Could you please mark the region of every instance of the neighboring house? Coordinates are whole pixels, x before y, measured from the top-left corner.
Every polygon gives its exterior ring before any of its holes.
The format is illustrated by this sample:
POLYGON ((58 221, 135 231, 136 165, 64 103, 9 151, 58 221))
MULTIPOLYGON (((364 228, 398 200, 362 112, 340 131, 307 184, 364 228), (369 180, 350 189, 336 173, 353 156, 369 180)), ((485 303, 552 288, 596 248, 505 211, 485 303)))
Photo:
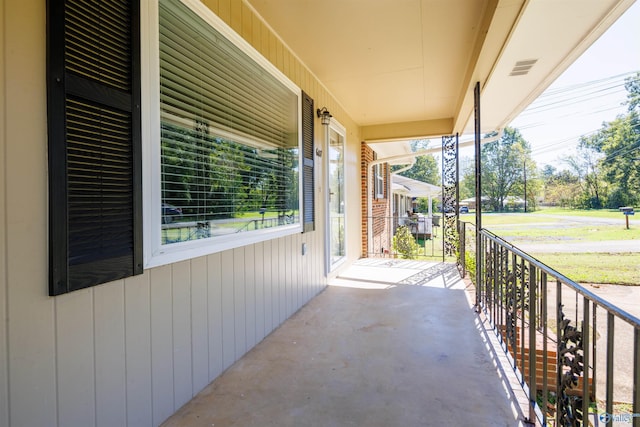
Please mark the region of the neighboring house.
POLYGON ((423 213, 432 218, 433 214, 432 208, 434 199, 439 197, 442 191, 441 186, 428 183, 409 178, 396 174, 392 174, 392 192, 394 200, 393 205, 393 216, 400 217, 406 215, 407 211, 414 212, 417 203, 416 199, 421 198, 428 199, 429 211, 423 213))
POLYGON ((513 210, 518 209, 523 209, 525 204, 525 200, 523 198, 515 196, 507 196, 503 202, 503 206, 505 209, 509 209, 513 210))
MULTIPOLYGON (((415 157, 419 155, 411 150, 410 141, 392 146, 388 144, 362 143, 361 148, 361 169, 362 251, 363 256, 389 256, 392 252, 392 239, 398 225, 403 225, 409 211, 414 212, 416 198, 429 198, 429 207, 433 198, 441 194, 441 187, 404 177, 395 172, 391 172, 393 166, 410 167, 415 157)), ((422 234, 431 234, 431 219, 422 221, 419 229, 422 234)), ((428 211, 428 217, 432 217, 432 212, 428 211)))
POLYGON ((370 193, 374 212, 391 212, 389 165, 406 152, 406 140, 470 133, 474 130, 474 110, 482 112, 482 134, 504 127, 534 99, 634 2, 629 0, 552 1, 470 0, 459 2, 301 2, 297 0, 125 0, 117 2, 82 0, 0 0, 0 359, 0 426, 157 426, 317 294, 342 270, 363 254, 362 237, 370 193))
POLYGON ((438 218, 434 219, 432 206, 434 197, 439 197, 442 192, 441 187, 395 174, 392 174, 393 209, 394 223, 393 234, 397 229, 397 227, 402 225, 407 226, 415 237, 424 239, 432 237, 436 233, 434 227, 439 227, 440 223, 438 218), (416 208, 418 198, 424 198, 428 199, 428 212, 418 212, 416 208))
MULTIPOLYGON (((464 205, 468 206, 469 209, 474 210, 475 210, 477 206, 476 199, 475 197, 470 197, 472 198, 468 198, 460 200, 460 204, 464 204, 464 205)), ((481 199, 483 208, 487 208, 489 206, 490 198, 487 196, 482 196, 481 199)))

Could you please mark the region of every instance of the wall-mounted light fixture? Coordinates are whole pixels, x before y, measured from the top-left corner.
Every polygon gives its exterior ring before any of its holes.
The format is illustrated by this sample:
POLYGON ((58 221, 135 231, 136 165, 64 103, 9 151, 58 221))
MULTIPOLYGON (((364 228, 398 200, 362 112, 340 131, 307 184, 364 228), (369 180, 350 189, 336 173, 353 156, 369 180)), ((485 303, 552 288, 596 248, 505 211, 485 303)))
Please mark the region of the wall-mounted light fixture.
POLYGON ((317 109, 317 114, 318 118, 321 118, 321 123, 324 125, 328 125, 330 124, 330 120, 332 116, 330 112, 328 111, 326 107, 321 108, 323 109, 317 109))

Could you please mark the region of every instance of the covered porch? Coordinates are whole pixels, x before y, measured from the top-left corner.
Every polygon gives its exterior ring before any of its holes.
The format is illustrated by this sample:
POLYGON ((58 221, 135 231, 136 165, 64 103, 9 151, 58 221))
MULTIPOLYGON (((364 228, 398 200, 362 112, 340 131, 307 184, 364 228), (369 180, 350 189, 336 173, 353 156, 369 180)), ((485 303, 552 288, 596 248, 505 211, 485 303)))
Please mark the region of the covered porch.
MULTIPOLYGON (((0 273, 0 426, 84 426, 233 425, 385 425, 515 425, 526 422, 517 401, 531 407, 536 399, 511 396, 525 381, 510 381, 480 317, 453 264, 404 264, 395 259, 357 260, 369 251, 363 239, 369 216, 389 216, 390 166, 415 156, 410 141, 437 138, 450 143, 473 133, 476 149, 490 135, 503 130, 636 0, 532 1, 525 0, 387 1, 213 0, 39 1, 0 0, 0 273), (233 157, 226 179, 216 178, 220 159, 233 157), (123 41, 96 45, 95 33, 123 41), (113 213, 107 217, 90 201, 94 197, 113 213), (187 207, 205 218, 187 218, 187 207), (80 57, 66 49, 77 44, 80 57), (110 155, 93 155, 105 146, 110 155), (376 201, 368 214, 370 193, 376 201)), ((619 416, 618 401, 640 413, 640 321, 566 283, 576 300, 547 299, 575 307, 563 321, 575 339, 578 320, 588 332, 591 314, 606 307, 607 340, 597 353, 611 374, 588 370, 594 336, 573 350, 576 364, 585 353, 585 379, 605 379, 606 416, 619 416), (614 351, 614 319, 633 337, 632 352, 614 351), (628 375, 613 377, 614 353, 633 361, 628 375), (620 377, 632 385, 618 393, 620 377)), ((531 278, 566 280, 511 249, 481 229, 476 232, 477 269, 479 305, 485 314, 510 320, 507 342, 535 347, 536 329, 521 326, 537 313, 535 304, 509 304, 508 295, 545 295, 531 278)), ((533 391, 543 390, 542 407, 546 409, 552 384, 528 376, 533 391)), ((450 190, 456 174, 443 172, 443 186, 450 190)), ((589 399, 570 402, 587 414, 589 399)), ((457 216, 444 208, 448 231, 457 216)), ((536 353, 530 350, 528 366, 536 366, 536 353)), ((445 207, 458 203, 449 191, 445 207)))
POLYGON ((340 275, 317 297, 312 300, 169 419, 163 426, 212 426, 227 425, 250 426, 391 426, 456 425, 507 426, 526 425, 527 401, 520 388, 492 331, 485 329, 485 323, 474 309, 473 287, 461 279, 455 264, 402 260, 362 259, 340 275))

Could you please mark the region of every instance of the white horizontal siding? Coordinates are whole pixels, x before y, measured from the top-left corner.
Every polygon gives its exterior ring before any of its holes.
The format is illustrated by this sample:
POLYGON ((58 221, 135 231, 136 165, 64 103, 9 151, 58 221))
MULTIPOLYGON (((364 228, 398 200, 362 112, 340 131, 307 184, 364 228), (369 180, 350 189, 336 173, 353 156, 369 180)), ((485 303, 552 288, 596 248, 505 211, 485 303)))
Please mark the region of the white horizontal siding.
MULTIPOLYGON (((45 74, 46 42, 45 1, 0 0, 0 81, 0 427, 156 426, 325 287, 322 218, 319 214, 316 232, 294 235, 196 259, 148 270, 144 274, 53 298, 48 296, 47 191, 46 83, 45 74), (308 255, 302 256, 301 243, 308 244, 308 255)), ((334 112, 339 109, 303 66, 291 57, 291 78, 334 112)), ((260 21, 255 21, 258 35, 269 43, 256 42, 270 59, 284 48, 260 21)), ((223 2, 235 9, 225 20, 231 20, 238 12, 251 13, 241 2, 223 2)), ((324 212, 319 199, 317 213, 324 212)))
POLYGON ((173 326, 172 291, 172 266, 164 266, 150 271, 151 281, 150 285, 151 291, 151 328, 149 332, 151 337, 151 358, 147 362, 151 364, 152 376, 152 387, 151 391, 153 413, 152 424, 157 425, 171 415, 175 407, 174 394, 173 326))
POLYGON ((252 272, 254 276, 255 284, 255 342, 258 343, 265 337, 265 306, 266 302, 265 291, 266 278, 264 276, 264 243, 262 242, 255 245, 255 250, 253 262, 254 268, 252 272))
POLYGON ((125 311, 124 315, 125 325, 125 377, 126 387, 124 391, 126 398, 126 421, 128 426, 141 426, 150 425, 153 411, 152 394, 152 374, 151 317, 151 274, 146 274, 126 279, 124 287, 125 311))
POLYGON ((172 300, 173 322, 172 334, 173 350, 174 403, 174 408, 179 408, 191 399, 193 395, 193 368, 192 345, 193 340, 192 329, 192 312, 198 308, 193 306, 191 296, 193 284, 191 280, 191 262, 182 262, 172 266, 172 300))
MULTIPOLYGON (((299 248, 304 240, 314 247, 314 240, 296 235, 278 240, 153 269, 140 276, 67 294, 42 303, 53 308, 52 329, 44 327, 48 322, 38 316, 20 325, 11 323, 9 330, 12 335, 21 336, 25 330, 43 329, 51 335, 44 343, 55 343, 38 357, 50 361, 48 374, 38 380, 38 386, 51 392, 51 404, 43 409, 33 401, 39 392, 23 393, 24 401, 11 400, 12 425, 81 426, 157 426, 279 325, 280 319, 290 316, 322 288, 322 273, 311 271, 311 256, 303 257, 299 248), (277 322, 266 325, 266 312, 277 313, 277 322), (273 255, 273 247, 278 248, 277 259, 273 255), (271 298, 273 289, 278 297, 271 298)), ((33 377, 18 370, 11 384, 11 394, 16 395, 35 381, 33 377)), ((29 350, 16 343, 14 358, 21 360, 19 353, 29 350)))
POLYGON ((58 426, 95 426, 95 409, 96 405, 95 386, 95 336, 93 328, 95 318, 93 308, 93 298, 94 290, 81 290, 55 298, 56 367, 58 415, 58 426))
POLYGON ((0 403, 0 408, 9 407, 1 417, 12 426, 45 426, 58 424, 56 342, 56 319, 53 300, 47 296, 47 254, 46 107, 44 69, 45 41, 45 3, 0 0, 2 12, 3 56, 0 60, 4 74, 1 80, 0 103, 4 112, 4 122, 1 128, 4 142, 0 155, 0 174, 2 174, 3 220, 0 226, 2 238, 4 267, 1 273, 6 286, 4 290, 6 312, 1 325, 6 334, 6 353, 2 357, 8 373, 6 381, 0 384, 0 389, 9 389, 5 400, 0 403))
POLYGON ((95 408, 96 427, 105 427, 123 425, 127 424, 126 401, 127 397, 126 358, 125 317, 125 300, 124 281, 120 281, 112 286, 98 286, 93 293, 94 320, 95 376, 95 399, 97 404, 95 408))
POLYGON ((224 350, 223 343, 223 322, 222 299, 222 281, 221 254, 218 253, 207 257, 207 314, 208 320, 207 331, 208 349, 209 381, 211 381, 222 373, 224 369, 223 354, 224 350))
POLYGON ((207 261, 206 257, 202 257, 197 259, 192 260, 190 265, 191 271, 191 320, 191 351, 192 361, 191 368, 192 384, 191 395, 195 394, 209 383, 209 330, 208 307, 208 287, 207 278, 208 274, 207 261))

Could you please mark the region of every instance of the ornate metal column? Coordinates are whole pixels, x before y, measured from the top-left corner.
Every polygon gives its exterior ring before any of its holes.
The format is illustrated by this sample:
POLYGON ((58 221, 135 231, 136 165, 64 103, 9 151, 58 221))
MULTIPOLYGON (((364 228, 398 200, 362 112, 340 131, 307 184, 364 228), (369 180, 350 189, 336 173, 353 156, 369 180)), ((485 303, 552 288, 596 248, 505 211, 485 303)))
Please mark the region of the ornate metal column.
POLYGON ((456 256, 458 249, 458 236, 457 223, 459 212, 458 204, 459 194, 459 184, 458 164, 459 160, 458 151, 458 134, 454 136, 442 136, 442 201, 443 223, 443 258, 446 256, 456 256))
POLYGON ((476 232, 476 270, 475 274, 476 284, 476 307, 479 307, 480 296, 485 286, 482 282, 482 266, 484 261, 483 256, 482 239, 480 233, 482 229, 482 196, 481 173, 481 132, 480 83, 476 82, 474 89, 474 123, 475 155, 475 192, 476 212, 475 216, 476 222, 475 226, 476 232))

